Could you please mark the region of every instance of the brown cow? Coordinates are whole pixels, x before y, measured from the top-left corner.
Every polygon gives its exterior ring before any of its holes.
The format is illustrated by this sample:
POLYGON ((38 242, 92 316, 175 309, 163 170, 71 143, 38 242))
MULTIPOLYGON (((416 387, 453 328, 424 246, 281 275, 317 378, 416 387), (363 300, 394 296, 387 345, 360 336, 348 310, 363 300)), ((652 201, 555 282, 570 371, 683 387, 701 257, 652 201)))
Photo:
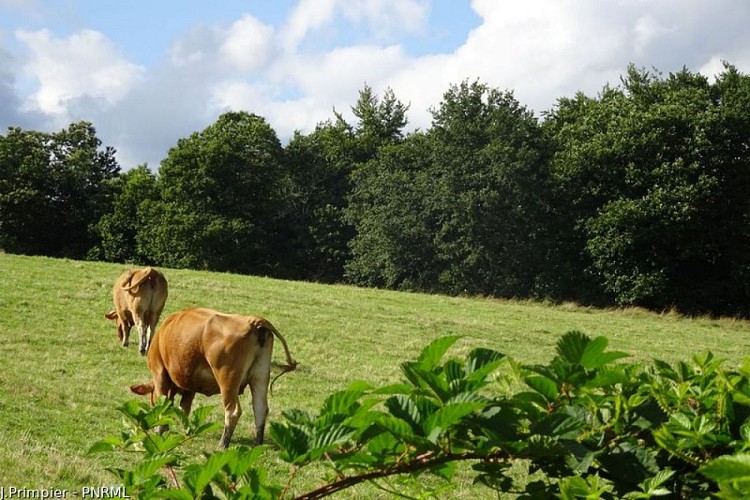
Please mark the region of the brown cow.
POLYGON ((165 319, 154 338, 154 343, 148 353, 147 362, 153 378, 148 384, 130 386, 133 392, 140 395, 151 394, 151 402, 163 394, 173 400, 176 394, 181 394, 180 406, 188 415, 196 392, 210 396, 221 392, 225 416, 224 430, 219 444, 223 448, 227 447, 242 411, 238 396, 250 385, 256 430, 256 443, 263 443, 266 416, 268 412, 268 396, 274 336, 279 338, 286 353, 287 365, 282 367, 282 373, 296 369, 297 363, 292 358, 284 338, 269 321, 261 317, 226 314, 203 308, 190 308, 172 314, 165 319))
POLYGON ((164 308, 168 293, 168 287, 167 282, 163 274, 150 267, 144 269, 124 271, 116 281, 113 288, 113 297, 115 309, 106 314, 105 318, 117 321, 117 335, 123 346, 128 346, 131 328, 135 325, 139 333, 139 350, 141 354, 145 355, 154 335, 155 327, 164 308))

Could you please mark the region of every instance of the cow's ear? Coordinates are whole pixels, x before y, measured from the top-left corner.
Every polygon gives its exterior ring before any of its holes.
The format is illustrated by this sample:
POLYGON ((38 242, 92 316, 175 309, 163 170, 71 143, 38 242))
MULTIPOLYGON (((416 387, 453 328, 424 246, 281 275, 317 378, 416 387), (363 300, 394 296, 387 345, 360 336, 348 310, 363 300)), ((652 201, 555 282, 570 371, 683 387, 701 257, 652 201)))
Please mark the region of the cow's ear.
POLYGON ((106 319, 115 320, 117 316, 116 311, 117 310, 113 310, 105 314, 106 319))
POLYGON ((140 395, 144 395, 149 394, 153 391, 154 387, 152 382, 148 384, 139 384, 131 385, 130 388, 131 392, 140 395))

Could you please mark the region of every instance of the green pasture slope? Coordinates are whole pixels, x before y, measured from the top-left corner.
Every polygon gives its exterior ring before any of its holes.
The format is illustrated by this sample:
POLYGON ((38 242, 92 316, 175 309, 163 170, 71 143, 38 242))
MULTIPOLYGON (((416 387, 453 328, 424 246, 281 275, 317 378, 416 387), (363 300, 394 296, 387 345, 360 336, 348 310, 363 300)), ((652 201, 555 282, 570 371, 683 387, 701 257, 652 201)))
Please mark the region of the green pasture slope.
MULTIPOLYGON (((360 378, 377 384, 399 380, 399 363, 415 356, 431 339, 452 333, 466 336, 448 355, 461 355, 478 345, 498 349, 525 363, 551 359, 556 340, 565 332, 574 328, 592 336, 607 335, 612 349, 623 350, 639 358, 684 359, 707 348, 734 364, 750 352, 750 322, 729 319, 685 318, 675 314, 655 314, 637 310, 598 310, 570 305, 551 306, 537 303, 449 297, 284 281, 239 275, 164 269, 171 290, 164 315, 189 306, 206 306, 229 312, 265 315, 285 336, 300 368, 278 380, 271 398, 270 422, 280 418, 281 409, 295 408, 317 410, 327 394, 360 378)), ((79 489, 83 486, 113 485, 113 477, 104 468, 123 466, 127 458, 112 454, 86 455, 87 449, 98 439, 120 432, 122 418, 115 408, 132 397, 128 385, 149 380, 145 359, 137 354, 137 333, 128 350, 118 345, 114 324, 103 317, 111 307, 111 286, 125 265, 0 254, 0 486, 79 489)), ((243 413, 232 443, 250 445, 252 436, 252 412, 246 396, 243 413)), ((322 469, 304 468, 292 483, 292 491, 302 492, 320 484, 322 469)), ((277 458, 272 445, 264 457, 270 475, 284 483, 289 468, 277 458)), ((469 478, 448 496, 471 498, 489 491, 473 489, 469 478)), ((218 433, 193 444, 193 453, 217 449, 218 433)), ((371 496, 376 490, 363 487, 344 496, 371 496)), ((218 398, 197 397, 196 405, 219 404, 218 398)), ((282 349, 276 348, 275 359, 283 360, 282 349)), ((217 407, 213 414, 218 421, 223 417, 217 407)))

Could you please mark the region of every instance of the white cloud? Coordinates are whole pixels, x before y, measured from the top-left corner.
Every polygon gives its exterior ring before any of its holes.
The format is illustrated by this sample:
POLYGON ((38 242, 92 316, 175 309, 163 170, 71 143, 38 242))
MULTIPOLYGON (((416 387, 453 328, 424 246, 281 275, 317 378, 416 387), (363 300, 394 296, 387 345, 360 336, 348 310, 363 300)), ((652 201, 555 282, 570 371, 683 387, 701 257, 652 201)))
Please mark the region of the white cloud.
POLYGON ((339 2, 344 17, 354 22, 366 22, 371 32, 380 37, 386 38, 398 33, 422 33, 427 27, 429 8, 429 2, 412 0, 344 0, 339 2))
POLYGON ((198 24, 186 33, 173 41, 168 49, 170 63, 177 68, 194 68, 196 72, 209 72, 220 78, 229 74, 248 74, 256 72, 264 68, 272 58, 275 51, 274 31, 273 27, 266 25, 252 15, 243 15, 240 19, 227 26, 198 24))
POLYGON ((674 27, 665 26, 656 19, 650 15, 646 15, 636 20, 634 28, 634 44, 637 54, 648 48, 653 41, 659 37, 667 36, 675 31, 674 27))
POLYGON ((342 21, 347 24, 364 25, 363 31, 371 34, 373 39, 390 40, 400 34, 409 34, 422 33, 426 31, 430 4, 429 0, 300 0, 285 23, 282 34, 282 44, 288 54, 295 52, 309 35, 324 28, 336 31, 336 21, 342 21))
POLYGON ((23 101, 28 119, 39 117, 31 112, 36 109, 60 120, 92 120, 105 144, 115 145, 125 169, 147 160, 153 167, 180 138, 207 127, 224 111, 242 109, 264 116, 284 141, 296 129, 309 133, 317 123, 333 117, 333 107, 347 116, 365 82, 379 95, 389 86, 400 100, 411 105, 408 118, 412 126, 427 128, 430 124, 429 107, 437 107, 449 85, 476 78, 493 87, 512 90, 520 102, 539 112, 552 108, 556 99, 582 91, 592 96, 607 83, 617 85, 628 64, 670 72, 686 67, 711 76, 722 71, 721 60, 727 60, 745 72, 750 71, 750 3, 744 0, 528 0, 522 2, 471 0, 471 5, 478 17, 478 24, 452 52, 417 55, 411 52, 407 40, 431 38, 431 0, 299 0, 282 21, 267 25, 251 14, 237 15, 232 22, 216 23, 198 21, 171 41, 160 62, 147 70, 126 59, 111 40, 98 31, 80 30, 64 37, 49 31, 16 31, 16 39, 27 53, 7 48, 4 60, 0 51, 0 103, 10 103, 4 111, 0 106, 0 122, 6 124, 22 115, 19 103, 23 101))
POLYGON ((295 51, 310 31, 320 28, 332 20, 337 0, 301 0, 292 11, 284 26, 282 34, 283 45, 287 53, 291 53, 295 51))
POLYGON ((224 35, 224 39, 218 50, 219 54, 227 65, 241 72, 252 73, 262 68, 269 60, 274 50, 273 39, 274 32, 272 27, 263 24, 253 16, 246 15, 231 25, 224 35))
POLYGON ((67 107, 72 100, 83 98, 93 99, 107 106, 115 105, 136 84, 143 79, 145 69, 126 60, 103 34, 92 30, 83 30, 73 34, 66 38, 55 38, 49 30, 33 31, 18 30, 15 37, 27 47, 29 55, 22 69, 28 76, 38 81, 38 89, 29 96, 25 104, 25 109, 38 110, 51 115, 65 115, 67 107))

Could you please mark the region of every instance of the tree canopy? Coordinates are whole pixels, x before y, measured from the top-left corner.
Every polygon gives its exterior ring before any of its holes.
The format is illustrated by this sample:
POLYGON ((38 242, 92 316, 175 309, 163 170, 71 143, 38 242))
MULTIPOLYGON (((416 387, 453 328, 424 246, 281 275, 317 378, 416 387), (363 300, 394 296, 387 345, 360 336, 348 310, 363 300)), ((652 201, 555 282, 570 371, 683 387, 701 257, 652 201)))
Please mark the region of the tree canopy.
POLYGON ((11 252, 143 263, 432 292, 568 300, 601 305, 640 306, 658 310, 674 308, 682 312, 750 316, 750 159, 750 77, 728 64, 714 80, 686 69, 667 75, 630 66, 617 86, 606 86, 595 96, 577 95, 560 98, 552 109, 537 117, 508 91, 470 80, 450 86, 435 109, 429 129, 406 132, 408 107, 389 89, 379 96, 366 84, 352 108, 353 124, 336 111, 307 135, 299 131, 283 146, 265 118, 243 111, 225 113, 204 130, 177 141, 155 173, 143 165, 120 173, 112 147, 103 148, 92 125, 82 121, 54 134, 11 128, 0 140, 0 249, 11 252))

